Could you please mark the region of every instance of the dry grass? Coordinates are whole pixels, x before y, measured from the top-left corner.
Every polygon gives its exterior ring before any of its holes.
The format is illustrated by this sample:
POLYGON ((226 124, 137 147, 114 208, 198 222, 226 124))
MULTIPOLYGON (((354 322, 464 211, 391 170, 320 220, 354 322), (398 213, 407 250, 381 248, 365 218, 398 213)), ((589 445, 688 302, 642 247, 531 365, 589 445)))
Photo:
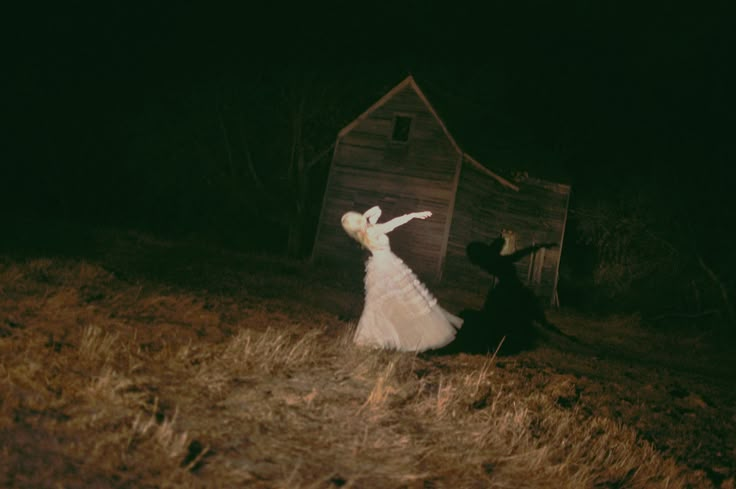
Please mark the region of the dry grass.
POLYGON ((558 401, 565 385, 540 389, 524 377, 528 370, 488 357, 435 358, 357 348, 351 343, 352 326, 323 309, 275 295, 280 286, 287 292, 301 285, 266 275, 244 279, 249 290, 228 295, 204 291, 182 291, 144 280, 122 281, 98 265, 82 262, 39 259, 27 262, 0 261, 0 479, 6 487, 101 487, 426 488, 549 488, 651 488, 711 487, 703 474, 662 455, 632 427, 577 406, 565 407, 558 401), (269 300, 251 292, 259 286, 268 290, 269 300))

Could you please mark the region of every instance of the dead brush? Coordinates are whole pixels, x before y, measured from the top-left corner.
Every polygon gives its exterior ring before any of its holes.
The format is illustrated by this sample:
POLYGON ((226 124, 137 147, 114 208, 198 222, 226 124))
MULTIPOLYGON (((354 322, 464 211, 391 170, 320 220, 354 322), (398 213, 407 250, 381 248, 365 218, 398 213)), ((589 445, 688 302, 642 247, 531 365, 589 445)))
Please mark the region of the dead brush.
POLYGON ((683 487, 683 473, 673 460, 665 461, 648 443, 638 440, 636 432, 603 418, 594 418, 582 423, 575 413, 561 410, 546 396, 534 393, 526 396, 507 391, 497 394, 487 408, 476 415, 477 421, 469 425, 472 452, 493 460, 495 480, 524 481, 531 487, 567 487, 575 488, 596 487, 615 481, 616 487, 648 488, 653 487, 683 487))
POLYGON ((48 258, 34 258, 25 263, 25 267, 29 276, 37 280, 46 281, 55 265, 54 261, 48 258))
POLYGON ((418 415, 438 420, 460 416, 464 416, 474 406, 479 406, 487 404, 492 391, 492 374, 495 357, 487 357, 477 368, 457 370, 449 373, 432 372, 416 381, 416 393, 411 408, 418 415))
POLYGON ((190 328, 207 327, 220 323, 219 314, 205 308, 205 302, 195 295, 181 292, 177 293, 161 291, 153 291, 148 294, 143 294, 133 303, 129 305, 129 309, 127 313, 130 317, 156 321, 190 328))
POLYGON ((13 262, 0 262, 0 293, 6 293, 20 288, 28 271, 20 264, 13 262))
POLYGON ((367 409, 374 411, 384 407, 391 396, 399 392, 399 388, 394 385, 396 383, 395 372, 397 359, 392 359, 376 377, 375 383, 366 400, 359 410, 359 412, 367 409))
POLYGON ((46 295, 50 287, 57 285, 64 282, 59 278, 59 265, 50 259, 44 258, 37 258, 22 262, 12 262, 0 264, 0 293, 12 293, 46 295))
POLYGON ((81 331, 78 348, 66 350, 67 354, 49 354, 41 333, 32 330, 24 337, 10 338, 23 346, 0 342, 3 379, 0 383, 0 437, 4 437, 3 454, 9 465, 0 464, 3 480, 23 466, 22 485, 28 487, 47 487, 50 475, 63 487, 108 487, 102 481, 133 479, 132 486, 139 486, 134 481, 142 476, 138 472, 130 473, 130 467, 148 467, 152 471, 147 480, 156 480, 156 487, 165 487, 168 480, 175 481, 170 487, 182 487, 181 482, 195 482, 187 471, 192 467, 181 465, 188 441, 187 435, 175 429, 175 418, 159 420, 160 409, 147 406, 147 394, 141 384, 142 379, 127 376, 114 369, 109 361, 121 346, 116 333, 108 333, 96 326, 90 326, 81 331), (74 478, 60 470, 50 473, 45 467, 76 466, 74 478), (28 438, 40 440, 37 444, 27 446, 28 438))
POLYGON ((598 486, 606 481, 617 480, 623 485, 634 487, 670 487, 670 483, 674 485, 683 478, 682 470, 672 459, 666 459, 649 443, 640 439, 636 431, 607 418, 595 417, 582 424, 570 416, 555 416, 544 420, 548 423, 554 419, 556 428, 545 432, 550 434, 550 451, 544 463, 556 462, 561 471, 592 486, 598 486), (583 469, 579 468, 579 463, 582 459, 587 461, 583 469))
POLYGON ((465 399, 475 399, 480 395, 487 391, 492 384, 491 376, 495 359, 495 353, 493 357, 487 358, 483 361, 479 368, 471 372, 462 374, 460 381, 465 399))
POLYGON ((76 267, 73 284, 80 286, 89 286, 90 284, 101 283, 111 282, 114 278, 113 274, 100 266, 86 261, 81 261, 76 267))
POLYGON ((462 409, 463 412, 467 409, 468 387, 462 384, 462 380, 451 376, 446 376, 440 375, 431 379, 422 379, 417 385, 417 394, 414 402, 411 407, 414 412, 420 416, 427 417, 431 419, 440 420, 446 417, 454 418, 458 413, 458 409, 462 409))
POLYGON ((166 457, 174 459, 181 458, 184 454, 188 445, 188 437, 187 433, 180 433, 174 428, 176 421, 177 413, 176 411, 171 419, 165 419, 159 422, 156 418, 155 408, 153 413, 147 416, 140 413, 137 414, 130 428, 128 438, 127 448, 130 449, 135 446, 150 440, 154 442, 166 457))
POLYGON ((305 331, 287 328, 283 330, 269 326, 265 331, 243 330, 221 345, 215 346, 213 351, 205 353, 190 344, 182 347, 177 351, 175 361, 183 368, 193 370, 193 380, 197 385, 206 389, 210 394, 219 394, 235 379, 266 374, 277 374, 281 372, 295 370, 320 360, 325 331, 318 329, 305 331))
POLYGON ((209 447, 204 447, 192 461, 186 458, 191 442, 189 434, 178 429, 177 412, 171 417, 157 418, 158 409, 154 407, 153 413, 146 413, 139 410, 120 411, 115 418, 111 418, 112 412, 97 420, 97 424, 89 424, 89 429, 97 429, 98 435, 92 438, 92 446, 87 448, 83 465, 89 473, 96 474, 104 479, 121 481, 136 487, 145 480, 147 485, 152 484, 156 487, 196 487, 200 485, 191 471, 209 452, 209 447), (109 423, 114 419, 118 420, 113 426, 109 423))
POLYGON ((141 406, 145 405, 146 394, 137 389, 137 385, 135 380, 119 373, 111 368, 105 367, 100 374, 94 377, 88 386, 84 390, 85 397, 110 404, 121 403, 127 406, 141 406))
POLYGON ((120 338, 118 332, 106 332, 101 327, 94 325, 90 325, 85 328, 82 334, 79 346, 79 357, 85 360, 105 364, 113 361, 119 352, 118 346, 120 338))
POLYGON ((274 372, 279 370, 297 368, 320 356, 321 340, 324 335, 323 330, 313 330, 301 331, 294 329, 283 330, 273 327, 268 327, 263 333, 250 330, 242 331, 227 343, 220 357, 223 363, 234 365, 238 370, 245 369, 268 373, 274 372))
POLYGON ((0 369, 1 376, 0 385, 0 427, 12 425, 19 412, 24 409, 43 410, 53 403, 53 394, 48 391, 48 381, 45 377, 44 366, 40 358, 27 357, 25 362, 17 362, 18 358, 9 359, 12 363, 4 363, 0 369))
POLYGON ((251 293, 224 298, 207 293, 184 292, 143 280, 138 287, 118 284, 92 305, 79 298, 83 280, 104 283, 106 275, 92 265, 39 262, 34 266, 43 273, 34 276, 26 263, 0 262, 0 282, 18 279, 0 305, 22 328, 5 327, 0 348, 0 481, 15 479, 15 487, 47 487, 51 481, 61 487, 444 487, 587 488, 616 487, 632 489, 710 487, 644 442, 634 430, 595 415, 611 405, 608 399, 593 399, 578 408, 558 404, 559 395, 576 386, 552 389, 542 384, 560 381, 537 363, 529 367, 508 360, 501 369, 492 358, 467 355, 438 357, 360 348, 352 343, 354 324, 340 322, 332 308, 315 315, 293 291, 303 287, 304 280, 268 280, 272 300, 251 293), (200 327, 219 334, 197 334, 200 327))

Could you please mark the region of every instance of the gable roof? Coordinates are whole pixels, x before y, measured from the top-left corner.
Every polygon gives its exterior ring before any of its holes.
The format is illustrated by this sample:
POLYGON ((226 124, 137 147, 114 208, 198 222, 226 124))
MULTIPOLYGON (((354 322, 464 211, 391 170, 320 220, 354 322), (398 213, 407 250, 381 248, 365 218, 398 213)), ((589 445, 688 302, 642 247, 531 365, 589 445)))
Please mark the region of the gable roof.
POLYGON ((342 137, 349 132, 358 124, 369 116, 376 110, 382 106, 395 95, 408 86, 412 88, 422 101, 441 127, 444 133, 452 145, 458 153, 462 153, 462 151, 448 130, 446 126, 415 81, 412 75, 409 75, 401 82, 393 88, 365 111, 341 130, 338 134, 338 137, 342 137))
POLYGON ((342 137, 349 132, 399 92, 408 87, 412 88, 440 126, 445 135, 457 153, 463 155, 463 161, 467 161, 472 165, 482 172, 495 179, 502 185, 519 192, 519 187, 487 168, 462 150, 447 128, 444 122, 415 81, 412 75, 409 75, 365 111, 339 131, 338 138, 342 137))
POLYGON ((492 171, 483 165, 466 153, 464 153, 464 159, 476 168, 482 172, 490 176, 498 181, 502 185, 519 192, 519 187, 511 182, 492 171))

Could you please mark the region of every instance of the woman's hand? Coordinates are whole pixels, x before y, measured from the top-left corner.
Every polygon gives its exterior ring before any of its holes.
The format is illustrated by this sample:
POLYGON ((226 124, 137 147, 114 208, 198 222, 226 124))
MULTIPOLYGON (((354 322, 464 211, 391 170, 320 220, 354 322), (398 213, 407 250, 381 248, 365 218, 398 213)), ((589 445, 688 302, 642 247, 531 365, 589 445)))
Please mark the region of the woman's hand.
POLYGON ((419 212, 413 213, 413 217, 419 219, 425 219, 433 215, 431 211, 422 211, 424 212, 419 212))

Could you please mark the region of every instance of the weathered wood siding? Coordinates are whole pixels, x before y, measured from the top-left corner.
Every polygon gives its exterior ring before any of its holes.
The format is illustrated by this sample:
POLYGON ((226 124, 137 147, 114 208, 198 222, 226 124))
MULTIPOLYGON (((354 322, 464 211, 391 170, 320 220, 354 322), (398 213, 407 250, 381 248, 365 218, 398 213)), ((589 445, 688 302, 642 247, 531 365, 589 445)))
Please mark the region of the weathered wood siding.
POLYGON ((362 120, 338 140, 325 193, 323 208, 313 254, 314 261, 338 264, 359 259, 351 240, 341 228, 340 221, 342 214, 349 210, 364 211, 374 205, 380 205, 383 211, 381 222, 405 213, 429 209, 434 215, 425 221, 415 220, 389 234, 393 251, 424 279, 435 279, 442 260, 442 254, 449 207, 454 194, 454 180, 461 156, 446 135, 440 124, 411 86, 407 86, 362 120), (414 117, 408 143, 395 143, 390 140, 396 114, 414 117))
MULTIPOLYGON (((478 301, 482 301, 491 283, 491 277, 470 263, 465 253, 466 245, 473 241, 481 241, 489 243, 499 235, 502 229, 511 229, 517 234, 517 249, 537 243, 562 242, 569 190, 567 186, 531 179, 516 183, 520 188, 518 192, 500 185, 497 181, 468 163, 464 162, 458 186, 453 221, 451 225, 443 281, 473 293, 478 301)), ((531 266, 533 257, 529 256, 517 263, 517 270, 521 279, 546 303, 553 300, 561 248, 553 248, 537 254, 536 259, 543 260, 538 283, 533 283, 531 266)))

